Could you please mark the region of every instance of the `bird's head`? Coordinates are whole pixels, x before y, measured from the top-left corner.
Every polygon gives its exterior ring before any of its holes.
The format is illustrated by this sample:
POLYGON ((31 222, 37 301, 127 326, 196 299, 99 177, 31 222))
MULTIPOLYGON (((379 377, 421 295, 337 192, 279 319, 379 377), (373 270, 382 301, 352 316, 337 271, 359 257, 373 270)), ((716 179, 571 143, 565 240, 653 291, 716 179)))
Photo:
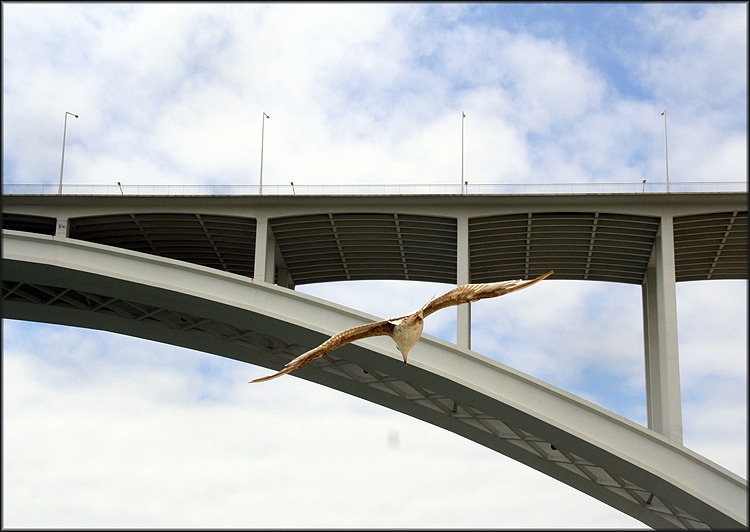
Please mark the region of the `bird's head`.
POLYGON ((423 309, 420 310, 407 317, 407 322, 409 326, 414 328, 420 335, 423 328, 424 320, 423 309))

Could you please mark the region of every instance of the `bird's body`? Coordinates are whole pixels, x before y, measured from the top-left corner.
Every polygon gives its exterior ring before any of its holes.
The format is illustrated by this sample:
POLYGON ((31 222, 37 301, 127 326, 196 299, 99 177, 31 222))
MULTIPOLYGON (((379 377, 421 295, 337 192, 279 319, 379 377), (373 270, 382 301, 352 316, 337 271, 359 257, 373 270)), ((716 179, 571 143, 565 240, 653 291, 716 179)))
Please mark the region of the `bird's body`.
POLYGON ((462 285, 431 301, 421 308, 408 315, 388 320, 384 320, 361 326, 357 326, 335 334, 317 347, 299 356, 288 363, 279 373, 250 381, 254 383, 273 379, 295 370, 344 345, 360 339, 375 336, 389 335, 393 338, 406 363, 409 352, 420 338, 423 330, 424 318, 437 311, 447 307, 498 296, 522 289, 542 280, 555 272, 551 271, 530 281, 514 280, 488 284, 468 284, 462 285))
POLYGON ((398 349, 403 355, 405 363, 409 351, 417 342, 421 336, 423 329, 424 322, 423 309, 414 313, 396 320, 392 320, 394 327, 390 335, 396 343, 398 349))

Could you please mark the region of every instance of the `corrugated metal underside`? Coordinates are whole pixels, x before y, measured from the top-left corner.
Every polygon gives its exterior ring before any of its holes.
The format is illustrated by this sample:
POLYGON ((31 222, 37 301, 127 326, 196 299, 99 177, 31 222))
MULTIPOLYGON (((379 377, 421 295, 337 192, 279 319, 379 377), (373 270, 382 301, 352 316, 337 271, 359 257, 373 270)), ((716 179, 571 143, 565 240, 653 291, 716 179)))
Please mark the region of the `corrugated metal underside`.
POLYGON ((271 219, 270 224, 278 246, 291 275, 296 284, 350 280, 383 279, 431 281, 456 284, 457 258, 457 221, 453 218, 396 214, 322 214, 271 219))
POLYGON ((472 282, 484 283, 510 278, 532 278, 554 268, 556 279, 593 280, 641 284, 643 279, 659 226, 659 218, 601 213, 565 213, 524 213, 471 219, 469 223, 471 270, 472 282))
MULTIPOLYGON (((480 283, 516 278, 530 279, 554 268, 555 279, 590 280, 641 284, 659 229, 659 218, 599 212, 528 212, 469 218, 470 281, 480 283)), ((454 217, 388 213, 323 213, 273 218, 268 221, 284 266, 293 280, 289 285, 351 280, 412 280, 456 284, 458 225, 454 217)), ((172 258, 252 277, 254 273, 256 220, 249 217, 180 213, 142 213, 79 217, 69 219, 69 237, 172 258)), ((747 210, 674 217, 674 231, 676 280, 747 279, 748 249, 748 219, 747 210)), ((3 213, 3 228, 54 235, 55 218, 3 213)))
POLYGON ((149 213, 72 218, 69 223, 69 237, 185 261, 251 277, 254 271, 256 221, 252 218, 198 214, 172 213, 149 213))
POLYGON ((717 279, 747 279, 748 269, 748 213, 735 211, 731 212, 679 217, 674 219, 675 261, 678 281, 687 281, 717 279))

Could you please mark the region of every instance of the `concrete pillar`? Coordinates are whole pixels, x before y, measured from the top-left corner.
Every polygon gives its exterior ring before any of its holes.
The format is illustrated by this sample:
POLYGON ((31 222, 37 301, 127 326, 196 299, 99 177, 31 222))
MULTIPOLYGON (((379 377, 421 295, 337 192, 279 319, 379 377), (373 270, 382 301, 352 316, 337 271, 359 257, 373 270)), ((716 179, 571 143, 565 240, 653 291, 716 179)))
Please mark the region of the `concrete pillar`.
POLYGON ((682 444, 683 440, 679 365, 675 267, 673 219, 671 215, 663 215, 642 287, 647 406, 649 428, 665 436, 675 443, 682 444))
POLYGON ((254 279, 274 284, 275 262, 275 239, 269 226, 268 218, 258 218, 256 221, 256 239, 255 248, 254 279))
POLYGON ((287 288, 291 288, 291 280, 288 269, 279 267, 278 272, 278 277, 277 284, 287 288))
MULTIPOLYGON (((470 282, 469 230, 468 225, 468 216, 459 216, 457 220, 457 285, 462 285, 470 282)), ((471 303, 465 303, 457 306, 457 345, 462 348, 471 349, 471 303)))
POLYGON ((57 219, 55 237, 58 238, 63 238, 68 237, 68 217, 61 218, 63 217, 58 217, 57 219))

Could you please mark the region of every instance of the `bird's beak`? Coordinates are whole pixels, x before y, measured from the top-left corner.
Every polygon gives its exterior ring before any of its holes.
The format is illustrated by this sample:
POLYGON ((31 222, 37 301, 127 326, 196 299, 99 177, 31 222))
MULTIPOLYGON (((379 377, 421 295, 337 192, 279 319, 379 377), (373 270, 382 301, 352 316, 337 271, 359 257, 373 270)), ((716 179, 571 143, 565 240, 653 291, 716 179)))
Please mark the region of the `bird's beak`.
POLYGON ((407 362, 408 352, 402 352, 403 360, 404 358, 404 363, 407 364, 407 362))

